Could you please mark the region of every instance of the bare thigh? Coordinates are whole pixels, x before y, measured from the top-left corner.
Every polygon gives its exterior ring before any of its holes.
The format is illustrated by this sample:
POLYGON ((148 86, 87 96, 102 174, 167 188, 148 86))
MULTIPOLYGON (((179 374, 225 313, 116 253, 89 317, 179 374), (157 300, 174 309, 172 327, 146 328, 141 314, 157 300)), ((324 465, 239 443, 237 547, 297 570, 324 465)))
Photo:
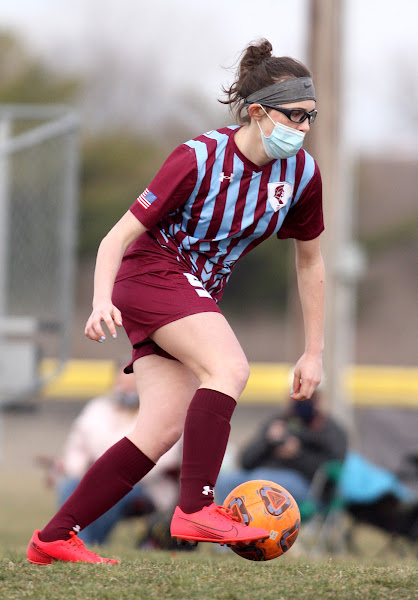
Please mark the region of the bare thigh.
POLYGON ((223 315, 215 312, 206 312, 188 316, 168 324, 155 331, 150 337, 162 348, 176 358, 195 374, 200 383, 200 387, 204 387, 220 391, 232 397, 237 400, 245 387, 249 374, 249 366, 244 353, 233 331, 223 315))
POLYGON ((140 403, 137 421, 134 429, 127 437, 144 452, 146 456, 155 462, 179 440, 182 434, 186 415, 188 407, 199 385, 199 381, 187 367, 177 361, 158 356, 154 354, 137 359, 134 364, 134 371, 140 403))

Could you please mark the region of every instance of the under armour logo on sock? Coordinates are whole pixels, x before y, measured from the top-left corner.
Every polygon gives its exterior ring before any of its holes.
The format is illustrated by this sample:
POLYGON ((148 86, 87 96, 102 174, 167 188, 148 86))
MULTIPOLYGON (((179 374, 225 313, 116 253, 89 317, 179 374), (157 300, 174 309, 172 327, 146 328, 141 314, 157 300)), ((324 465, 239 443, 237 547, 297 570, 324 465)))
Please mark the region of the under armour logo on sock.
POLYGON ((81 526, 80 525, 76 525, 72 528, 73 530, 73 532, 74 530, 77 535, 81 530, 81 526))
POLYGON ((214 489, 209 486, 210 485, 205 485, 203 488, 202 494, 206 495, 206 496, 210 495, 214 496, 214 489))

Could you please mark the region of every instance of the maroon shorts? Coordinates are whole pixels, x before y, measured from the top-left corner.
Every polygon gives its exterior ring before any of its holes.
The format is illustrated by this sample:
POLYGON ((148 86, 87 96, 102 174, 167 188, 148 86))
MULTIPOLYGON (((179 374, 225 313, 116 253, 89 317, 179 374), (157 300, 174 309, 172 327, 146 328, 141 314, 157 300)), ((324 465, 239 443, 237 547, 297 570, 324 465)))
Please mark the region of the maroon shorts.
POLYGON ((143 356, 151 354, 156 354, 169 358, 173 358, 150 339, 149 335, 165 325, 187 316, 204 312, 221 312, 217 304, 195 276, 187 272, 185 267, 170 257, 165 258, 160 255, 155 255, 151 265, 149 260, 136 261, 136 275, 121 279, 116 279, 114 286, 112 300, 114 304, 122 313, 123 325, 133 347, 132 360, 125 368, 125 372, 132 372, 132 366, 134 361, 143 356))

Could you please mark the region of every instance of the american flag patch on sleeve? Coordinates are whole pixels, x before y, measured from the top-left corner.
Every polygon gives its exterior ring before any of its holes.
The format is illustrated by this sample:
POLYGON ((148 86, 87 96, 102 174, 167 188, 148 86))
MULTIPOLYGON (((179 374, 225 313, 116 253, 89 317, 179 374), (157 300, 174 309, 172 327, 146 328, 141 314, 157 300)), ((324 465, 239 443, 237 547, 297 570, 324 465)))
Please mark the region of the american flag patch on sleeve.
POLYGON ((154 200, 157 198, 147 187, 141 195, 137 198, 138 203, 145 209, 149 208, 154 200))

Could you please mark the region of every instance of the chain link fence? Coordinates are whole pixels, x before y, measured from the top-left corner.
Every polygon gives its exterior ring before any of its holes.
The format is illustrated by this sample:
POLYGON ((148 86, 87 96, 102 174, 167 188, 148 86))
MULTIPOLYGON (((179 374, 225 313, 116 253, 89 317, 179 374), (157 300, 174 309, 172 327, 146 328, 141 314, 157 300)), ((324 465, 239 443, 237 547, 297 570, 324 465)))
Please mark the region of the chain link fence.
POLYGON ((47 356, 57 359, 57 368, 49 377, 55 376, 70 355, 70 329, 72 320, 76 235, 78 185, 78 147, 79 125, 77 116, 67 108, 58 106, 38 106, 0 105, 0 402, 5 403, 24 401, 32 397, 43 383, 39 370, 40 359, 47 356))

